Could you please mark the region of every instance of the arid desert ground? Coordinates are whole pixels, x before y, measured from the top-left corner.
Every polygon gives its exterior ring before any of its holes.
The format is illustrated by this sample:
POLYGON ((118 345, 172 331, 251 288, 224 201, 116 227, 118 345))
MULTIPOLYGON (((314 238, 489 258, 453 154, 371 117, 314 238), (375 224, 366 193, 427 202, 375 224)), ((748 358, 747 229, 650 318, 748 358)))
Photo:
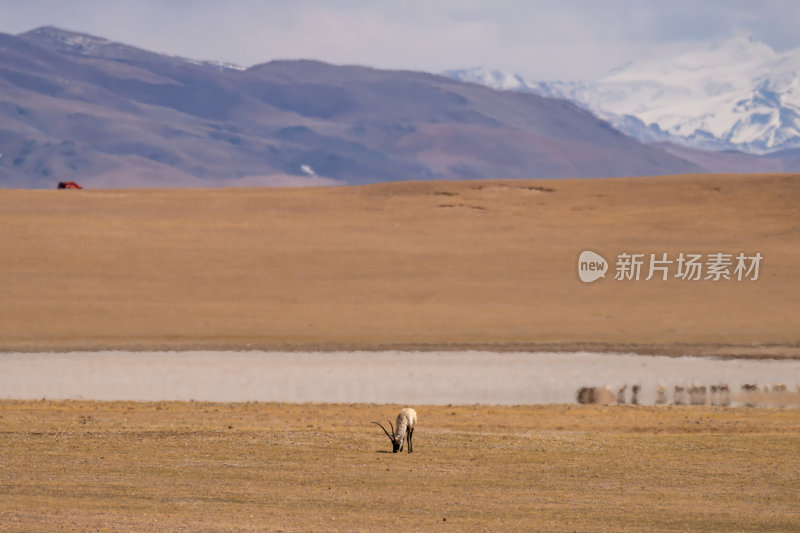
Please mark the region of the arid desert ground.
MULTIPOLYGON (((321 350, 416 350, 415 358, 452 357, 460 350, 490 350, 517 357, 533 351, 633 352, 671 356, 689 355, 778 359, 800 359, 800 175, 721 175, 595 180, 398 183, 355 187, 300 189, 6 191, 0 197, 0 356, 20 367, 80 349, 92 360, 119 349, 146 362, 166 350, 195 351, 201 359, 214 350, 233 350, 229 363, 248 360, 250 350, 283 351, 285 357, 321 350), (614 259, 623 252, 675 256, 681 253, 763 255, 758 280, 614 279, 614 259), (605 279, 585 284, 578 278, 577 259, 584 249, 601 254, 611 263, 605 279)), ((392 454, 389 441, 372 422, 394 417, 402 403, 352 403, 330 398, 307 403, 258 402, 25 400, 0 392, 0 527, 4 531, 397 531, 800 531, 800 409, 735 406, 531 405, 419 402, 413 454, 392 454)), ((148 377, 129 365, 109 396, 148 377)), ((219 356, 202 379, 225 380, 219 356)), ((261 361, 251 380, 274 371, 274 363, 261 361)), ((798 376, 784 376, 792 388, 798 376)), ((90 372, 102 372, 102 360, 90 372)))
POLYGON ((419 349, 608 350, 666 354, 707 354, 773 357, 800 356, 800 284, 796 275, 800 257, 800 175, 717 175, 593 180, 392 183, 357 187, 293 189, 6 191, 0 196, 0 349, 28 351, 86 349, 419 349), (667 254, 674 259, 680 253, 761 253, 759 280, 643 280, 614 280, 614 259, 621 253, 667 254), (586 248, 601 253, 611 263, 606 278, 586 285, 577 276, 577 256, 586 248))
POLYGON ((800 416, 797 409, 731 409, 703 407, 562 406, 416 406, 419 416, 412 453, 392 454, 390 442, 372 422, 396 415, 399 405, 124 402, 18 402, 0 401, 0 500, 0 521, 3 531, 371 531, 739 531, 796 531, 800 528, 798 450, 800 446, 800 416))

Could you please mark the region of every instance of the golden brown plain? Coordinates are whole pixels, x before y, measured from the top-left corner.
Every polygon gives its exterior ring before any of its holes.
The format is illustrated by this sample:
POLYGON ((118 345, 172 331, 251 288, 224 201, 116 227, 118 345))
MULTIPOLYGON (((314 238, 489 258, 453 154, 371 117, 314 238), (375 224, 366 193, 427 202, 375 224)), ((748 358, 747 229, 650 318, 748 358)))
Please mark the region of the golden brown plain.
POLYGON ((800 209, 800 175, 719 175, 590 180, 391 183, 357 187, 292 189, 10 191, 0 193, 0 350, 198 348, 331 349, 438 348, 634 350, 651 353, 684 353, 792 357, 800 356, 800 209), (588 247, 613 260, 619 252, 761 253, 764 258, 758 281, 613 281, 613 263, 607 279, 586 285, 576 275, 577 254, 588 247))
POLYGON ((98 530, 111 531, 377 531, 454 529, 460 531, 795 531, 800 530, 800 473, 796 460, 800 439, 800 411, 700 407, 570 406, 416 406, 420 417, 414 436, 414 454, 391 454, 381 431, 369 421, 395 414, 400 406, 378 405, 258 404, 0 401, 0 528, 4 531, 98 530))

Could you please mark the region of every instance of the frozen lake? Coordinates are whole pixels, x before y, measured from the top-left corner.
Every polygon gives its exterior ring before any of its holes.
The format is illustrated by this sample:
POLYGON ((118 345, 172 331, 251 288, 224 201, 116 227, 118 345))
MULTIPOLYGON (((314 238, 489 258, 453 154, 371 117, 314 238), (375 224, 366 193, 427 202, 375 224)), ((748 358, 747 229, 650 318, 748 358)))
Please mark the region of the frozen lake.
POLYGON ((428 404, 528 404, 575 403, 577 389, 582 386, 609 385, 613 386, 641 384, 640 404, 653 404, 658 384, 668 387, 670 401, 674 385, 729 383, 735 393, 744 382, 765 385, 784 383, 794 393, 800 380, 800 360, 728 360, 686 357, 677 358, 628 354, 566 353, 421 352, 218 352, 206 351, 172 352, 103 352, 37 353, 0 353, 0 399, 79 399, 156 401, 161 400, 318 402, 428 404))

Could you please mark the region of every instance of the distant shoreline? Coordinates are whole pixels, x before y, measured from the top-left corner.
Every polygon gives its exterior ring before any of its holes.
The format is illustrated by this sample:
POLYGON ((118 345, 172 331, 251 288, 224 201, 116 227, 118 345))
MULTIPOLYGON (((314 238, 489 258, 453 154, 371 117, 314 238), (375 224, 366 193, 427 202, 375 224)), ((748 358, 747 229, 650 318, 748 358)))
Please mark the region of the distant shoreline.
POLYGON ((290 352, 385 352, 389 351, 410 352, 454 352, 458 351, 535 353, 542 352, 568 353, 585 352, 677 357, 709 357, 727 359, 800 359, 800 345, 789 345, 769 344, 756 346, 713 344, 633 344, 579 342, 567 343, 351 343, 273 343, 256 341, 247 343, 227 342, 187 342, 178 342, 64 343, 13 343, 0 345, 0 353, 56 353, 118 351, 141 352, 235 351, 290 352))
MULTIPOLYGON (((0 354, 0 397, 14 399, 75 399, 121 401, 211 401, 228 402, 257 401, 439 405, 454 404, 530 405, 574 403, 580 387, 608 387, 620 396, 616 403, 657 404, 657 388, 668 389, 676 405, 686 400, 673 390, 675 386, 728 384, 731 406, 743 403, 738 394, 743 384, 756 384, 765 395, 780 383, 782 395, 765 397, 764 404, 800 405, 800 359, 767 360, 688 357, 676 358, 618 353, 575 352, 569 353, 539 352, 535 353, 463 351, 305 352, 217 351, 160 352, 107 351, 62 353, 0 354), (638 386, 636 401, 630 396, 634 385, 638 386)), ((706 397, 703 403, 720 401, 706 397)))

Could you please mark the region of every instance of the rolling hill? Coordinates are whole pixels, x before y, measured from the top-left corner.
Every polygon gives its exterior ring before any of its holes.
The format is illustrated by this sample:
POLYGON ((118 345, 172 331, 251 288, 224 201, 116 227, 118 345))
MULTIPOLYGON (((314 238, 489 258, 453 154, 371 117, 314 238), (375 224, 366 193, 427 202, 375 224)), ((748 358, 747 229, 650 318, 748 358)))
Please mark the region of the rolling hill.
POLYGON ((309 60, 273 61, 248 68, 163 55, 92 36, 46 27, 18 35, 0 35, 0 188, 50 188, 63 179, 76 180, 89 187, 196 187, 242 185, 308 185, 432 179, 538 178, 629 176, 715 171, 716 155, 700 158, 636 141, 566 100, 498 90, 422 72, 381 70, 360 66, 338 66, 309 60))

